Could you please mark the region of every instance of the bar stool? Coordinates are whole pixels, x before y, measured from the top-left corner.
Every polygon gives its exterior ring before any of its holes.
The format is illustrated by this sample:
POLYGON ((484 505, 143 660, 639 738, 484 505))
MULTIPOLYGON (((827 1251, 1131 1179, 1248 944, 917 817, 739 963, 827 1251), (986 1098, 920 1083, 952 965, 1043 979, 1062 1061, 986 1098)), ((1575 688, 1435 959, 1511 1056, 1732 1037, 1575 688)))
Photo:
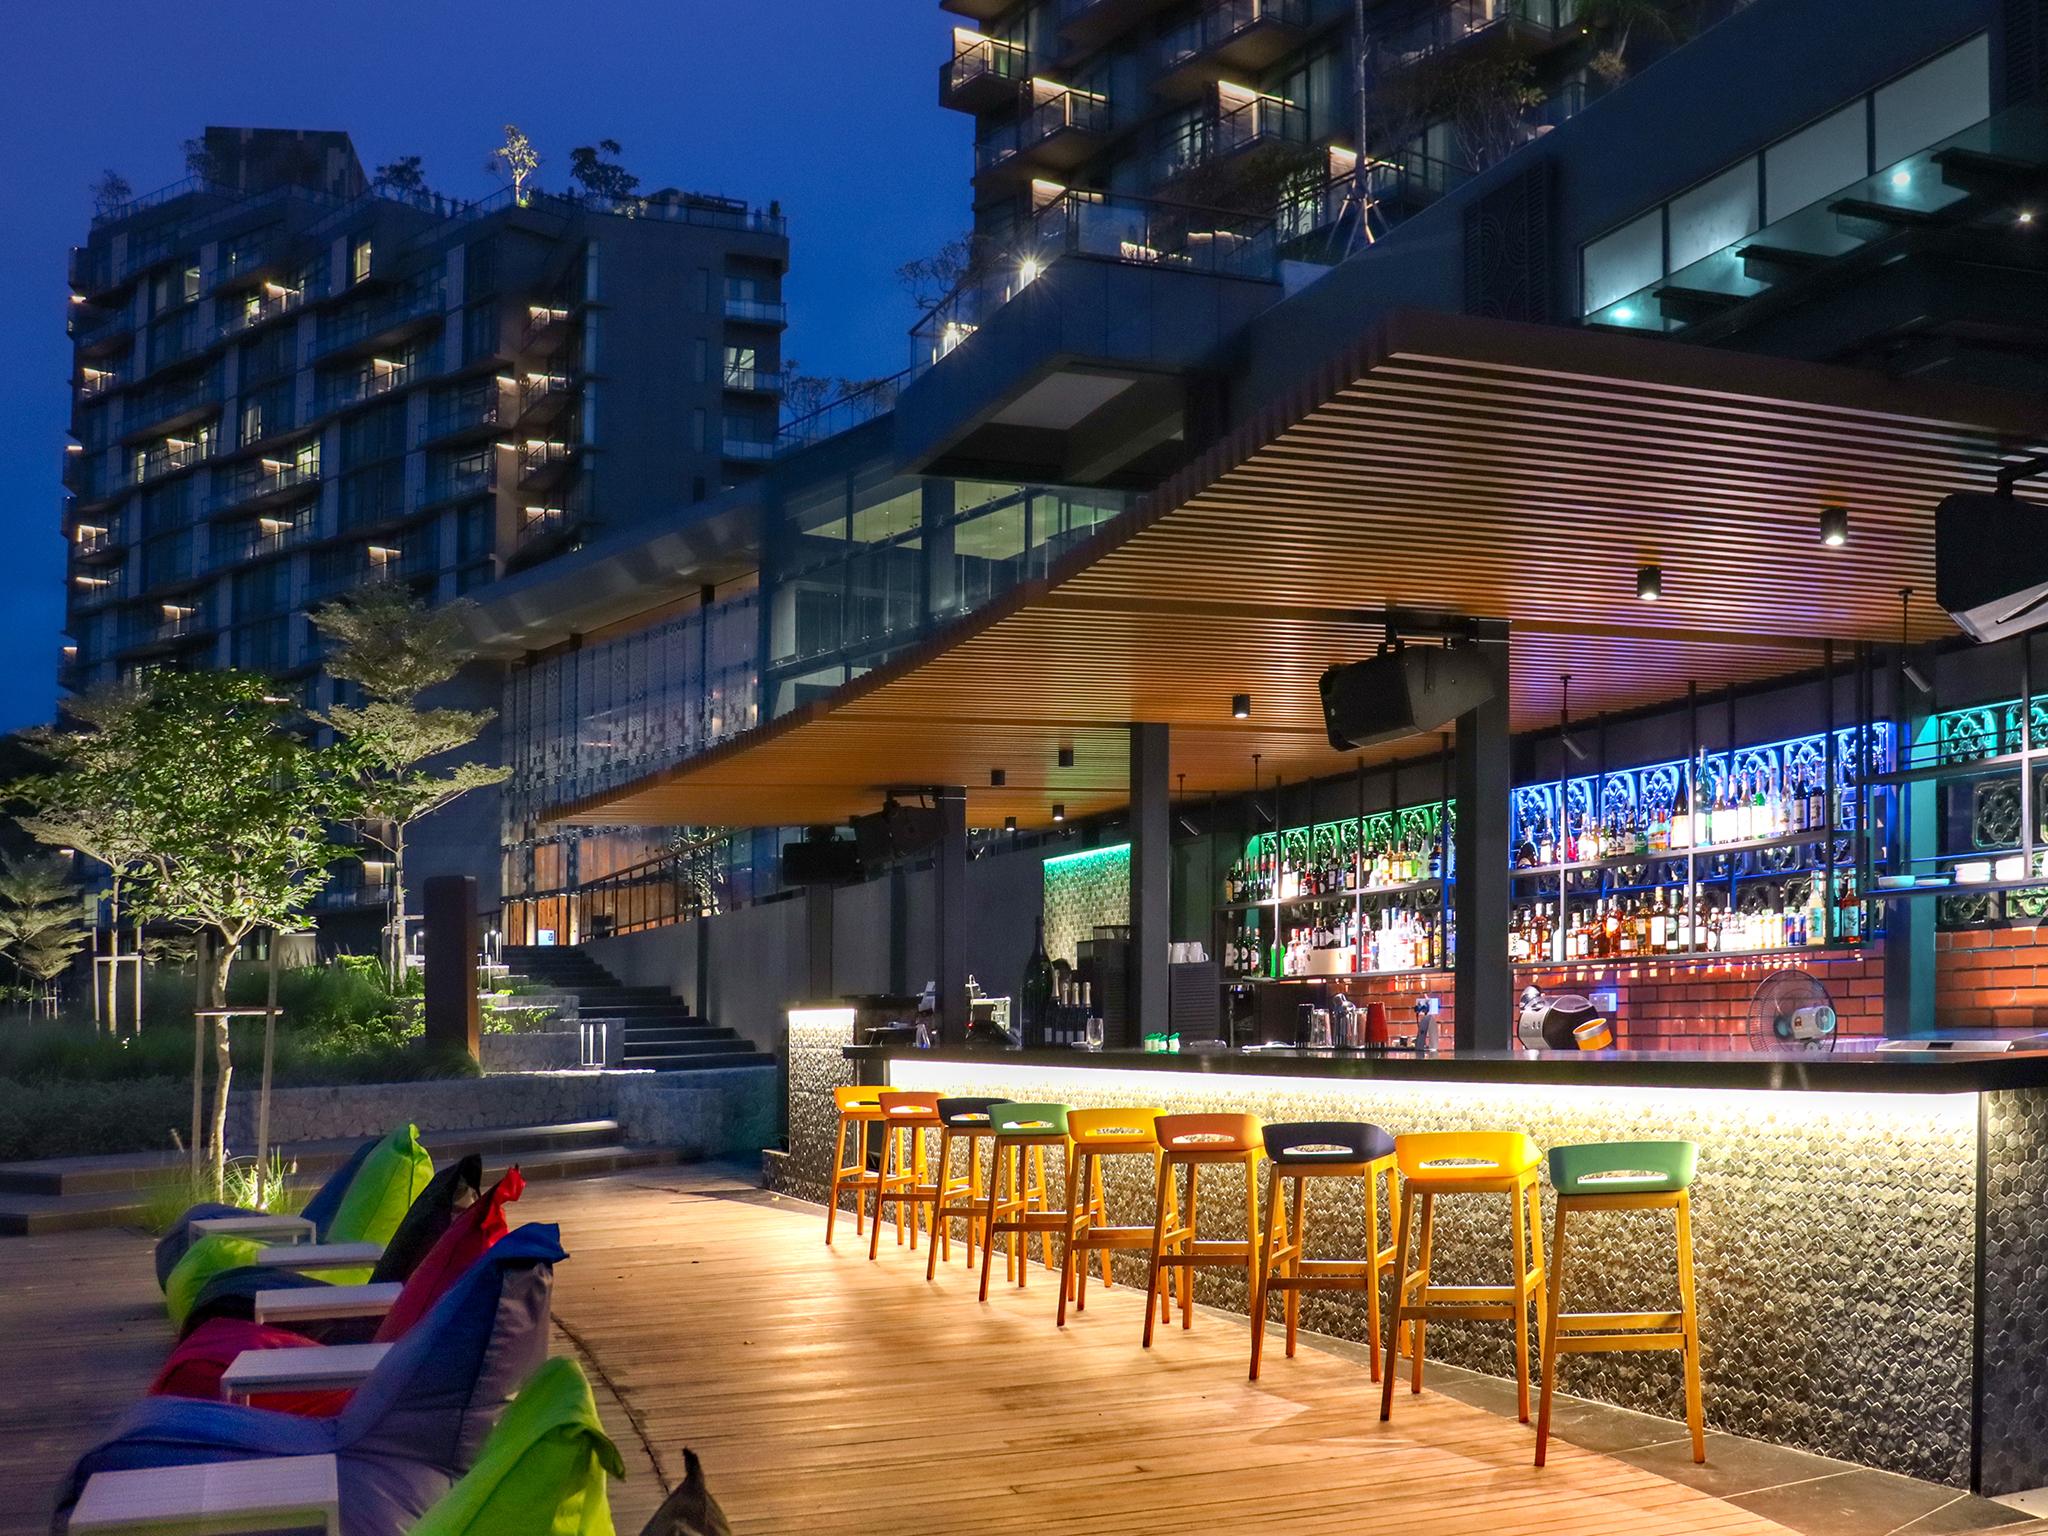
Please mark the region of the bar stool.
POLYGON ((856 1235, 864 1234, 865 1192, 878 1188, 880 1175, 869 1167, 868 1127, 881 1120, 879 1097, 885 1090, 877 1085, 836 1086, 833 1091, 838 1115, 837 1141, 828 1201, 826 1244, 831 1245, 841 1189, 851 1189, 855 1193, 856 1235), (847 1163, 846 1150, 849 1128, 855 1131, 856 1151, 853 1164, 847 1163))
MULTIPOLYGON (((1065 1199, 1069 1219, 1063 1235, 1061 1264, 1062 1286, 1056 1325, 1064 1327, 1070 1291, 1076 1312, 1084 1311, 1090 1254, 1100 1253, 1101 1283, 1106 1290, 1112 1284, 1111 1255, 1114 1250, 1146 1250, 1151 1245, 1153 1226, 1112 1226, 1108 1224, 1101 1163, 1104 1157, 1146 1155, 1153 1161, 1155 1181, 1162 1156, 1154 1125, 1165 1112, 1154 1106, 1072 1110, 1068 1116, 1069 1150, 1065 1199), (1075 1255, 1079 1254, 1077 1282, 1075 1255)), ((1169 1316, 1169 1300, 1161 1296, 1161 1320, 1169 1316)))
POLYGON ((1261 1119, 1246 1113, 1162 1115, 1155 1124, 1162 1153, 1156 1180, 1155 1219, 1150 1247, 1150 1276, 1142 1346, 1151 1347, 1155 1315, 1153 1300, 1161 1294, 1162 1272, 1184 1269, 1180 1292, 1183 1329, 1191 1328, 1195 1268, 1243 1263, 1250 1297, 1257 1295, 1260 1238, 1257 1165, 1263 1154, 1261 1119), (1244 1242, 1198 1239, 1198 1170, 1205 1165, 1240 1165, 1245 1172, 1246 1236, 1244 1242), (1173 1172, 1185 1168, 1185 1190, 1177 1210, 1170 1199, 1173 1172))
POLYGON ((1365 1291, 1367 1300, 1372 1378, 1379 1379, 1380 1293, 1382 1275, 1393 1268, 1397 1250, 1379 1243, 1380 1183, 1384 1178, 1389 1212, 1393 1211, 1396 1191, 1395 1138, 1381 1127, 1365 1122, 1297 1122, 1264 1125, 1263 1140, 1269 1171, 1265 1232, 1256 1291, 1253 1298, 1250 1380, 1258 1380, 1270 1293, 1278 1289, 1285 1297, 1286 1355, 1291 1359, 1296 1352, 1300 1292, 1306 1290, 1365 1291), (1305 1190, 1309 1180, 1321 1178, 1363 1178, 1366 1257, 1362 1260, 1308 1259, 1305 1190), (1284 1198, 1284 1180, 1293 1180, 1291 1217, 1284 1198))
POLYGON ((1544 1466, 1558 1358, 1562 1354, 1672 1349, 1682 1353, 1686 1418, 1696 1464, 1705 1462, 1704 1417, 1689 1192, 1697 1167, 1697 1144, 1685 1141, 1644 1141, 1564 1146, 1549 1151, 1550 1177, 1557 1196, 1542 1346, 1542 1380, 1534 1465, 1544 1466), (1561 1312, 1566 1217, 1570 1214, 1667 1208, 1674 1210, 1680 1308, 1677 1312, 1571 1313, 1561 1312))
POLYGON ((875 1217, 870 1230, 870 1260, 877 1259, 882 1208, 885 1202, 896 1205, 897 1243, 903 1242, 904 1208, 909 1207, 910 1248, 916 1251, 919 1220, 938 1204, 938 1184, 928 1178, 927 1133, 942 1130, 935 1092, 883 1091, 878 1099, 883 1147, 875 1199, 875 1217))
POLYGON ((1040 1233, 1044 1260, 1050 1265, 1052 1235, 1066 1229, 1069 1212, 1045 1207, 1044 1149, 1055 1146, 1070 1152, 1068 1134, 1069 1107, 1063 1104, 1001 1101, 989 1110, 995 1141, 984 1227, 979 1299, 988 1300, 991 1256, 999 1235, 1008 1232, 1016 1282, 1021 1289, 1027 1282, 1030 1234, 1040 1233), (1023 1253, 1017 1251, 1018 1235, 1023 1236, 1023 1253), (1006 1179, 1010 1186, 1009 1196, 1004 1195, 1006 1179))
POLYGON ((939 1189, 934 1211, 935 1241, 928 1246, 927 1279, 932 1281, 941 1256, 950 1264, 950 1218, 957 1216, 964 1220, 967 1265, 973 1267, 977 1232, 984 1217, 979 1149, 981 1141, 994 1139, 989 1110, 1004 1100, 987 1097, 939 1097, 936 1104, 940 1127, 940 1137, 937 1180, 939 1189), (966 1144, 966 1174, 956 1177, 952 1172, 952 1150, 956 1140, 966 1144))
POLYGON ((1404 1183, 1395 1252, 1398 1274, 1395 1311, 1387 1341, 1381 1419, 1390 1419, 1395 1383, 1395 1350, 1404 1323, 1411 1323, 1411 1392, 1421 1392, 1426 1326, 1430 1318, 1515 1321, 1519 1420, 1529 1420, 1530 1355, 1529 1350, 1530 1303, 1540 1294, 1544 1279, 1539 1180, 1542 1155, 1528 1136, 1518 1132, 1434 1132, 1403 1135, 1396 1139, 1396 1155, 1404 1183), (1511 1198, 1513 1246, 1512 1282, 1505 1286, 1447 1286, 1431 1284, 1434 1206, 1439 1195, 1504 1194, 1511 1198), (1419 1199, 1421 1212, 1417 1268, 1407 1271, 1409 1240, 1419 1199))

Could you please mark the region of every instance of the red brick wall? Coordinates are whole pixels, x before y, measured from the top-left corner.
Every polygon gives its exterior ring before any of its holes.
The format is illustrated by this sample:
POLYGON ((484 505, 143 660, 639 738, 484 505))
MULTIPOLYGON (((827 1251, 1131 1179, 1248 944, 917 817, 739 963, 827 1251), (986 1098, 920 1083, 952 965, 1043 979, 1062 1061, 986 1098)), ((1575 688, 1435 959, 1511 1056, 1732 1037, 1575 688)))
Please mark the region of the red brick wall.
MULTIPOLYGON (((1616 968, 1585 964, 1516 972, 1518 986, 1532 982, 1552 994, 1612 991, 1617 995, 1617 1044, 1629 1049, 1746 1050, 1747 1011, 1758 984, 1775 969, 1790 966, 1809 971, 1830 991, 1844 1035, 1879 1036, 1883 1033, 1883 946, 1880 941, 1854 956, 1795 955, 1765 958, 1648 963, 1616 968)), ((1945 932, 1937 935, 1935 1026, 1942 1029, 1987 1026, 2048 1029, 2048 930, 2010 928, 1945 932)), ((1448 977, 1393 976, 1359 978, 1345 985, 1354 1000, 1386 1002, 1399 1034, 1412 1027, 1412 1003, 1418 992, 1441 998, 1440 1028, 1447 1039, 1453 1022, 1452 988, 1448 977)))

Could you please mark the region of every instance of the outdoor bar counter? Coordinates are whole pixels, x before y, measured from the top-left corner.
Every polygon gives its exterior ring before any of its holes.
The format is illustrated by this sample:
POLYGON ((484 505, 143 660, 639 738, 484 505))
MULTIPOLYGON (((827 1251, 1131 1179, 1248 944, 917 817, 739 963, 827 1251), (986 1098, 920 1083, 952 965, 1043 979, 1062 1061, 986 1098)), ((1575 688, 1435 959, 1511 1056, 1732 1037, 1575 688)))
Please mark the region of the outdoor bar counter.
MULTIPOLYGON (((824 1199, 837 1127, 832 1088, 857 1082, 1093 1106, 1154 1105, 1171 1112, 1233 1110, 1277 1120, 1368 1120, 1391 1131, 1513 1129, 1540 1144, 1685 1137, 1701 1147, 1693 1198, 1708 1426, 1995 1495, 2048 1485, 2048 1053, 1780 1055, 1729 1053, 1359 1055, 1294 1049, 1166 1054, 1131 1051, 918 1049, 851 1045, 850 1009, 792 1009, 789 1028, 789 1154, 776 1182, 793 1193, 824 1199)), ((1668 1213, 1617 1213, 1575 1229, 1567 1304, 1620 1311, 1675 1304, 1676 1286, 1668 1213)), ((1673 1418, 1683 1406, 1676 1354, 1574 1356, 1562 1380, 1563 1391, 1673 1418)), ((1435 1272, 1446 1283, 1497 1283, 1507 1277, 1503 1201, 1461 1196, 1439 1209, 1435 1272)), ((1511 1378, 1513 1333, 1505 1323, 1431 1324, 1430 1357, 1511 1378)), ((1312 1247, 1338 1256, 1362 1253, 1363 1196, 1350 1180, 1311 1191, 1312 1247)), ((1110 1219, 1123 1224, 1151 1221, 1151 1170, 1136 1159, 1108 1159, 1110 1219)), ((1304 1328, 1353 1341, 1366 1334, 1363 1299, 1309 1294, 1302 1299, 1304 1328)), ((1203 1185, 1204 1234, 1243 1231, 1242 1189, 1222 1178, 1203 1185)), ((1233 1271, 1208 1271, 1198 1279, 1198 1300, 1243 1313, 1247 1287, 1233 1271)), ((1142 1255, 1119 1257, 1118 1276, 1142 1283, 1142 1255)), ((1285 1363, 1271 1360, 1263 1384, 1285 1392, 1285 1363)))

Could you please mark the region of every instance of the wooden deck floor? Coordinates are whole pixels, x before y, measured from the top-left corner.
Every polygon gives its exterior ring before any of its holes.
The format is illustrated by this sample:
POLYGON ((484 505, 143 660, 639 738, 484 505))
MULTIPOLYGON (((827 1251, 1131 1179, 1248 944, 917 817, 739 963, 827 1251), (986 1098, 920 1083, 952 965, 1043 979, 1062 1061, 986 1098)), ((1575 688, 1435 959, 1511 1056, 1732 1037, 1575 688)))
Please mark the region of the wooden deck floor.
MULTIPOLYGON (((1398 1399, 1393 1424, 1378 1424, 1376 1390, 1355 1361, 1307 1348, 1291 1363, 1272 1351, 1262 1383, 1245 1382, 1243 1325, 1199 1312, 1192 1334, 1173 1329, 1148 1354, 1138 1349, 1139 1302, 1130 1290, 1091 1291, 1088 1312, 1060 1333, 1051 1325, 1055 1286, 1042 1271, 1024 1293, 1002 1288, 983 1308, 959 1262, 927 1288, 922 1263, 887 1241, 876 1265, 850 1239, 828 1252, 816 1208, 780 1203, 711 1171, 654 1170, 605 1180, 531 1187, 517 1213, 561 1222, 571 1259, 557 1273, 558 1348, 580 1350, 601 1375, 600 1407, 634 1471, 613 1497, 621 1531, 631 1533, 681 1470, 683 1444, 696 1448, 738 1532, 828 1532, 1369 1532, 1398 1536, 1772 1536, 1785 1528, 1615 1460, 1556 1443, 1548 1469, 1531 1468, 1529 1430, 1434 1393, 1398 1399)), ((54 1475, 137 1394, 168 1342, 142 1238, 96 1233, 0 1242, 0 1534, 41 1532, 54 1475)))

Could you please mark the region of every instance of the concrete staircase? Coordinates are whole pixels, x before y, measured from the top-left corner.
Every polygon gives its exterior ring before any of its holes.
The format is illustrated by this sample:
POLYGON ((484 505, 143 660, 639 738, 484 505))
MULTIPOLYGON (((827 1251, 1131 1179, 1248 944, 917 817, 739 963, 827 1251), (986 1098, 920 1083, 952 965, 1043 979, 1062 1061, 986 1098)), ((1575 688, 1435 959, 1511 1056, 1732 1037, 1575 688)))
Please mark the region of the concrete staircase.
MULTIPOLYGON (((64 1158, 0 1164, 0 1237, 123 1225, 142 1216, 150 1188, 185 1161, 178 1153, 155 1152, 64 1158)), ((515 1162, 528 1180, 583 1177, 675 1162, 672 1150, 625 1144, 618 1122, 608 1119, 559 1124, 507 1127, 457 1132, 421 1131, 421 1138, 440 1166, 474 1152, 483 1157, 487 1184, 515 1162)), ((362 1138, 285 1145, 281 1152, 297 1169, 293 1183, 313 1188, 352 1154, 362 1138)))
POLYGON ((622 1065, 628 1069, 670 1071, 774 1065, 776 1057, 756 1050, 733 1030, 716 1026, 690 1012, 688 1004, 661 987, 625 985, 580 949, 563 946, 507 946, 501 956, 513 978, 577 997, 580 1012, 587 1016, 619 1019, 623 1033, 622 1065))

